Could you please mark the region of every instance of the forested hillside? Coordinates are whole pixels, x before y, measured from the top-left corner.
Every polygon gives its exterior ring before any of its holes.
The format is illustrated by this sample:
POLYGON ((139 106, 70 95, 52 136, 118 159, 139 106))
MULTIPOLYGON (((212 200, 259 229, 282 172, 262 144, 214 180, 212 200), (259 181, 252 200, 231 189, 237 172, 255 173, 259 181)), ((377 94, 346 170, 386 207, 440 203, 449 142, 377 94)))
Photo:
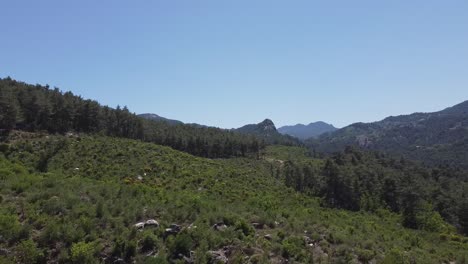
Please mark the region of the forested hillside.
MULTIPOLYGON (((288 150, 289 155, 283 165, 282 170, 286 185, 298 191, 314 197, 320 197, 324 206, 355 211, 363 210, 371 212, 381 209, 387 209, 393 212, 402 214, 404 227, 441 231, 443 219, 458 228, 459 232, 468 234, 468 173, 464 170, 442 167, 428 169, 407 160, 401 159, 397 160, 375 152, 364 152, 348 146, 345 151, 337 153, 326 159, 310 159, 302 148, 295 152, 288 150)), ((275 150, 283 147, 272 147, 267 149, 273 155, 275 150)))
MULTIPOLYGON (((423 225, 410 229, 402 227, 406 218, 388 210, 382 205, 372 207, 370 203, 356 212, 331 208, 306 190, 311 186, 304 182, 293 186, 306 186, 299 192, 287 187, 293 180, 287 158, 296 164, 311 165, 323 179, 328 179, 329 161, 308 158, 303 148, 287 147, 268 147, 261 160, 246 158, 237 158, 213 160, 197 157, 165 147, 139 141, 101 136, 73 135, 61 136, 13 131, 2 145, 0 154, 1 176, 0 233, 1 263, 151 263, 286 263, 420 263, 467 262, 468 239, 456 234, 455 229, 437 217, 431 209, 424 211, 423 225)), ((346 176, 345 165, 337 165, 340 169, 340 178, 346 176)), ((334 186, 334 181, 324 181, 325 186, 334 186)), ((363 155, 360 162, 368 158, 363 155)))
POLYGON ((69 92, 62 93, 58 88, 51 89, 47 86, 31 85, 13 80, 10 78, 0 79, 0 129, 7 131, 13 129, 18 129, 31 132, 46 131, 53 134, 57 133, 62 134, 69 132, 80 132, 138 139, 164 145, 199 156, 215 158, 236 156, 257 155, 260 149, 265 146, 264 141, 252 135, 248 136, 230 131, 208 127, 198 127, 181 124, 173 125, 166 122, 160 122, 148 120, 141 118, 130 112, 127 108, 118 106, 114 109, 107 106, 103 106, 92 100, 86 100, 69 92))
POLYGON ((347 146, 351 145, 366 149, 377 150, 397 156, 403 156, 408 159, 420 161, 427 165, 447 165, 468 168, 468 101, 459 104, 441 111, 432 113, 416 113, 409 115, 390 117, 378 122, 370 123, 357 123, 322 136, 317 139, 308 140, 308 145, 317 152, 326 152, 330 153, 343 150, 347 146))
MULTIPOLYGON (((324 158, 322 154, 303 147, 297 139, 279 134, 272 121, 268 120, 232 131, 143 119, 130 112, 126 107, 114 109, 58 89, 30 85, 7 78, 0 80, 0 129, 0 263, 435 263, 468 263, 468 173, 460 166, 425 167, 418 163, 388 154, 350 147, 324 158)), ((466 114, 463 106, 446 109, 443 115, 449 119, 466 114)), ((465 129, 462 121, 454 130, 465 129)), ((420 122, 414 116, 402 118, 420 122)))

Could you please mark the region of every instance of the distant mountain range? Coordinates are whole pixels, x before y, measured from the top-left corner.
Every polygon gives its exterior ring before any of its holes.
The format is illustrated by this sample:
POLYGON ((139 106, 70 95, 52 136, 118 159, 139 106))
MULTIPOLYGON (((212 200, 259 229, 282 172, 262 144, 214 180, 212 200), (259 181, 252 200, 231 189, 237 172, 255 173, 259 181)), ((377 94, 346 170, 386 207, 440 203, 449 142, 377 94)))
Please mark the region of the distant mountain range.
POLYGON ((418 160, 430 165, 439 165, 443 164, 460 166, 468 169, 468 101, 464 102, 437 112, 429 113, 414 113, 409 115, 391 116, 381 121, 370 123, 356 123, 330 133, 324 134, 315 139, 308 140, 307 144, 317 152, 334 152, 342 150, 347 146, 356 146, 362 148, 381 151, 405 157, 409 159, 418 160))
POLYGON ((338 129, 332 125, 321 121, 317 121, 319 122, 314 122, 307 125, 301 124, 290 126, 284 126, 277 129, 279 133, 288 135, 293 136, 302 140, 313 138, 317 137, 323 134, 328 132, 332 132, 338 129))

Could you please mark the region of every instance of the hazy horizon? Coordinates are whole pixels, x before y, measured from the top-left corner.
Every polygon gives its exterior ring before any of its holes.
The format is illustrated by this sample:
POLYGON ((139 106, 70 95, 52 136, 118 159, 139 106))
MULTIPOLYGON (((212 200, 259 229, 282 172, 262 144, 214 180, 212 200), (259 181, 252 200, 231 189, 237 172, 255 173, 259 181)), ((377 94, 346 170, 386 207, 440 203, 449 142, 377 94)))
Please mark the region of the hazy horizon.
POLYGON ((444 2, 434 1, 394 1, 387 3, 364 1, 339 3, 299 1, 292 3, 269 1, 244 1, 228 2, 208 1, 186 2, 174 1, 168 2, 158 1, 138 5, 122 1, 86 1, 74 2, 52 1, 22 1, 3 3, 0 21, 4 27, 5 40, 0 43, 1 68, 0 75, 29 83, 49 84, 110 106, 125 105, 134 113, 154 113, 167 118, 225 128, 233 128, 270 118, 277 127, 321 121, 341 127, 357 122, 374 122, 386 117, 417 112, 434 112, 468 100, 468 3, 463 1, 444 2))

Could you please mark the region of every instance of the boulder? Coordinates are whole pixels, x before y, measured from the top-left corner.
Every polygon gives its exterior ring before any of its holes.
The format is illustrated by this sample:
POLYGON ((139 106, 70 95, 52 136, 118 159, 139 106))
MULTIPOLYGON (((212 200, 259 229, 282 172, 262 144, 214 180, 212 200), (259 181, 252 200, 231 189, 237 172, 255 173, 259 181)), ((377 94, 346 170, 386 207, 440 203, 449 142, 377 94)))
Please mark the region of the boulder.
POLYGON ((223 230, 227 229, 227 225, 226 225, 223 223, 218 223, 214 225, 213 226, 212 228, 217 231, 225 231, 223 230))
POLYGON ((133 226, 138 229, 143 229, 145 226, 145 222, 140 222, 138 223, 137 223, 133 226))
POLYGON ((228 258, 226 256, 224 251, 222 250, 218 250, 216 251, 208 251, 208 255, 209 254, 211 258, 213 263, 228 263, 228 258))
POLYGON ((150 219, 145 222, 145 226, 150 226, 159 227, 159 223, 154 219, 150 219))
POLYGON ((180 225, 175 224, 171 224, 170 227, 165 229, 165 233, 164 233, 166 237, 169 235, 173 235, 178 234, 181 230, 182 229, 180 225))

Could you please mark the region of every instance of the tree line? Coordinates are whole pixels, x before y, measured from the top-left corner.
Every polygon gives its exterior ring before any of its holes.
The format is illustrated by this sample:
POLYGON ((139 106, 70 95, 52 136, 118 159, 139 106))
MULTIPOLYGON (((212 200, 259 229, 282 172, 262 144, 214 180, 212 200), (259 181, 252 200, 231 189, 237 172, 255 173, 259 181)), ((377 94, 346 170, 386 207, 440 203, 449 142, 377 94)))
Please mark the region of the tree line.
POLYGON ((117 106, 115 109, 107 106, 103 106, 93 100, 85 99, 70 92, 62 92, 59 88, 39 85, 32 85, 17 81, 8 77, 0 80, 0 131, 7 132, 13 129, 35 132, 44 131, 50 133, 64 134, 68 132, 89 133, 97 133, 109 136, 122 137, 146 141, 168 146, 195 155, 212 158, 225 158, 235 156, 258 155, 259 151, 265 146, 265 142, 256 137, 216 128, 200 127, 185 124, 173 125, 163 122, 145 120, 130 112, 128 108, 117 106))
POLYGON ((384 208, 397 213, 401 213, 403 225, 410 228, 438 231, 442 228, 444 220, 458 228, 461 233, 468 234, 468 175, 465 171, 445 166, 427 169, 409 160, 389 158, 378 152, 364 152, 348 146, 345 151, 337 153, 324 161, 320 166, 315 162, 303 163, 287 161, 278 176, 283 178, 287 186, 310 195, 320 197, 325 206, 356 211, 362 210, 374 212, 384 208))

